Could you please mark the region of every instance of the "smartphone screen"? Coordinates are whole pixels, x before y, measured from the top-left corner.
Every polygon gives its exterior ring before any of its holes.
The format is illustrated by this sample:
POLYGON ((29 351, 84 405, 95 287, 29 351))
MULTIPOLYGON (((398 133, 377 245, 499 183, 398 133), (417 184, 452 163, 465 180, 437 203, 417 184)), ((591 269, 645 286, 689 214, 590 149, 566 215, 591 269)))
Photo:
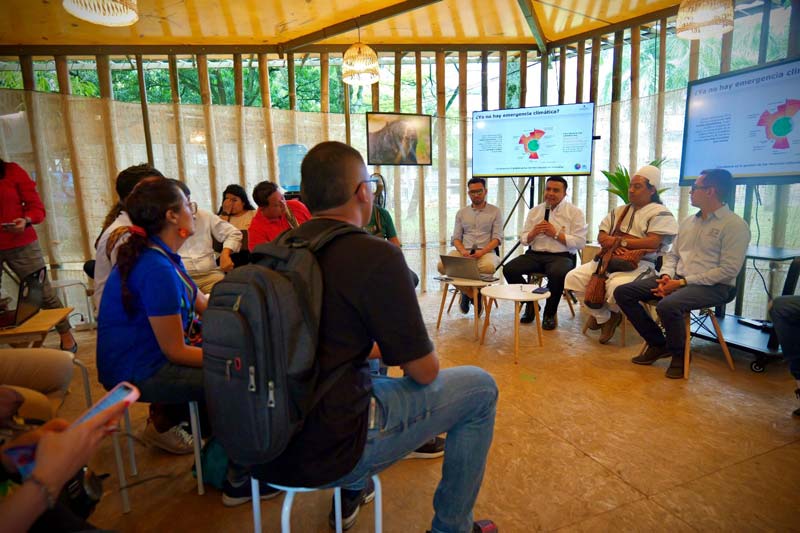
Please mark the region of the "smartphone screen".
POLYGON ((94 405, 72 424, 74 425, 79 424, 87 420, 108 408, 124 400, 136 390, 136 389, 125 383, 120 383, 102 399, 94 405))

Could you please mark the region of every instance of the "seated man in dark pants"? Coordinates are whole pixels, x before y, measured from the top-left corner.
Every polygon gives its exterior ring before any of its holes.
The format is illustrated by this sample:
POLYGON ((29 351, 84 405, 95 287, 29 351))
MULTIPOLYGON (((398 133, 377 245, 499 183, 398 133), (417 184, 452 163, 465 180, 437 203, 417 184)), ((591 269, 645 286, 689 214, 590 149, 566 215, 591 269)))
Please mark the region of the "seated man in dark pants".
POLYGON ((649 365, 661 358, 672 356, 672 362, 666 372, 666 377, 675 379, 683 377, 685 333, 684 314, 691 310, 718 305, 727 301, 743 263, 751 232, 743 219, 731 211, 724 202, 734 186, 731 174, 723 169, 704 170, 692 186, 691 204, 701 210, 683 220, 671 249, 665 257, 659 277, 636 281, 620 286, 613 292, 616 302, 649 346, 644 353, 632 359, 634 364, 649 365), (660 299, 656 309, 667 338, 639 302, 660 299))
MULTIPOLYGON (((323 396, 307 416, 302 427, 279 457, 257 469, 258 477, 277 484, 304 487, 342 487, 342 513, 345 530, 354 524, 360 505, 372 500, 374 489, 369 479, 437 435, 447 433, 441 480, 434 496, 433 533, 473 532, 472 510, 478 495, 493 434, 497 387, 492 377, 480 368, 463 366, 439 371, 439 362, 422 317, 410 273, 400 248, 362 232, 339 236, 316 253, 324 281, 317 354, 320 370, 320 383, 343 367, 347 370, 323 396), (403 367, 406 376, 402 378, 371 376, 367 360, 376 342, 384 363, 403 367)), ((360 229, 368 223, 371 214, 375 182, 370 178, 360 152, 340 142, 324 142, 309 150, 301 165, 301 195, 314 218, 292 231, 299 236, 313 235, 335 224, 348 223, 360 229)))
MULTIPOLYGON (((790 371, 797 382, 797 387, 795 391, 796 396, 800 401, 800 335, 798 331, 800 327, 800 296, 795 295, 775 297, 772 304, 771 315, 775 331, 777 335, 790 371)), ((800 417, 800 407, 791 413, 796 417, 800 417)))
MULTIPOLYGON (((555 330, 557 308, 564 290, 564 281, 567 273, 576 266, 576 252, 586 245, 587 226, 583 211, 565 199, 567 191, 567 182, 563 177, 554 176, 547 179, 544 198, 545 202, 531 209, 527 216, 520 239, 521 244, 530 246, 527 251, 504 266, 504 276, 509 284, 518 284, 526 282, 522 276, 531 273, 544 273, 548 280, 548 285, 551 295, 547 301, 543 315, 542 328, 548 330, 555 330)), ((520 322, 529 323, 534 320, 532 304, 528 302, 520 322)))

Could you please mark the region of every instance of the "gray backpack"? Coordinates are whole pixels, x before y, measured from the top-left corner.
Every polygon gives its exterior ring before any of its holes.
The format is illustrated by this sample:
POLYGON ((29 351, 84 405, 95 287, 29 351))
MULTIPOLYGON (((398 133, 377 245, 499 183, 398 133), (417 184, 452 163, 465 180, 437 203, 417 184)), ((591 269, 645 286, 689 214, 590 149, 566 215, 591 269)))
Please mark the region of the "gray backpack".
POLYGON ((323 292, 321 272, 315 256, 316 252, 338 236, 364 231, 347 223, 338 223, 317 234, 310 234, 308 226, 302 226, 285 232, 273 241, 256 247, 252 257, 254 264, 236 268, 214 287, 203 320, 203 361, 205 393, 210 422, 216 435, 231 460, 241 465, 253 465, 271 461, 282 453, 312 408, 347 370, 345 364, 320 383, 317 353, 318 332, 323 292))

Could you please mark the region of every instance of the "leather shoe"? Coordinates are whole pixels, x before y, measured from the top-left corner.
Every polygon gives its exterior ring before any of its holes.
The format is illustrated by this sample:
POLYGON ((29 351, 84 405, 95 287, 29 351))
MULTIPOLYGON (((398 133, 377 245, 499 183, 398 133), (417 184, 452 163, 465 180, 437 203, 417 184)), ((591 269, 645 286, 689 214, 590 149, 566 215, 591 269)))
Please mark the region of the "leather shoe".
POLYGON ((615 331, 617 327, 620 323, 622 319, 621 313, 617 312, 612 312, 610 317, 608 321, 604 322, 600 327, 601 331, 601 335, 598 341, 602 344, 605 344, 609 342, 613 336, 615 331))
POLYGON ((469 311, 470 304, 470 300, 466 295, 462 293, 461 295, 460 304, 459 306, 461 311, 463 314, 467 314, 469 311))
POLYGON ((656 346, 649 346, 649 344, 645 352, 631 359, 634 364, 645 365, 650 365, 661 358, 669 357, 671 353, 667 350, 666 345, 656 346))
POLYGON ((542 320, 542 329, 547 330, 555 330, 557 325, 557 321, 555 316, 544 316, 542 320))
POLYGON ((672 379, 680 379, 684 377, 684 361, 683 357, 678 358, 673 356, 672 362, 665 372, 665 377, 672 379))
POLYGON ((532 305, 526 302, 523 314, 520 318, 520 323, 525 324, 533 322, 535 319, 535 314, 534 316, 532 305))

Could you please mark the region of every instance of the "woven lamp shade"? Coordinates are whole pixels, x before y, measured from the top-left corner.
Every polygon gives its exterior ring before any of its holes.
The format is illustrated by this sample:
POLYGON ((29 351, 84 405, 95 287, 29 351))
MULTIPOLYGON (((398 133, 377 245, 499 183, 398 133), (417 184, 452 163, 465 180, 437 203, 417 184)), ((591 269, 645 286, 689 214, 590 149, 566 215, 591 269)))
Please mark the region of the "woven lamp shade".
POLYGON ((344 54, 342 64, 342 80, 346 83, 352 85, 369 85, 379 81, 379 67, 377 54, 373 49, 364 43, 358 42, 349 47, 344 54))
POLYGON ((677 17, 676 35, 684 39, 702 39, 720 36, 733 29, 734 19, 733 0, 683 0, 680 5, 677 17))
POLYGON ((94 24, 114 27, 125 26, 129 26, 138 21, 137 0, 63 0, 62 4, 65 10, 72 15, 78 18, 94 24))

